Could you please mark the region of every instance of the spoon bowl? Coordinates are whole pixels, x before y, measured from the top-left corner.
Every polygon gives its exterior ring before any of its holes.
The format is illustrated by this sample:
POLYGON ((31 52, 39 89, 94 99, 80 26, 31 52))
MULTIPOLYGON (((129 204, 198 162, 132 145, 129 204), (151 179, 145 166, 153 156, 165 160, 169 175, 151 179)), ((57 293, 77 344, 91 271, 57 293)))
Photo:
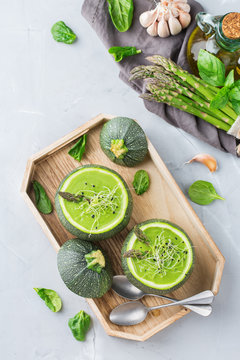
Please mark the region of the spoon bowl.
POLYGON ((132 301, 132 302, 125 303, 118 306, 112 310, 109 317, 110 321, 118 325, 128 326, 131 325, 135 325, 144 321, 148 313, 148 308, 144 306, 141 302, 136 301, 132 301))

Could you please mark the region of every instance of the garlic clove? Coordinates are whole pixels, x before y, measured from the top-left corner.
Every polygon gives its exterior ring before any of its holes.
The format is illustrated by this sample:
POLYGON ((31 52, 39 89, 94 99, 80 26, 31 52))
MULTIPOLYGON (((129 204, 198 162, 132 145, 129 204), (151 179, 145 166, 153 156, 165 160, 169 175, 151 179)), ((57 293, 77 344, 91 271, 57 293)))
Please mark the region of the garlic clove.
POLYGON ((203 164, 208 167, 208 168, 211 172, 215 172, 217 169, 217 163, 216 159, 212 156, 208 154, 197 154, 197 155, 192 158, 192 159, 185 163, 188 164, 189 164, 193 162, 199 162, 203 164))
POLYGON ((147 33, 151 36, 157 36, 158 34, 158 23, 156 20, 154 23, 147 28, 147 33))
POLYGON ((186 13, 187 12, 180 11, 179 18, 178 18, 181 24, 183 29, 187 27, 189 26, 187 25, 189 25, 191 21, 191 17, 190 14, 186 13))
POLYGON ((190 5, 186 3, 183 3, 179 2, 175 4, 175 8, 176 7, 179 9, 188 13, 190 12, 190 5))
POLYGON ((157 14, 156 9, 148 11, 147 11, 141 14, 139 18, 140 24, 144 27, 149 27, 155 20, 157 14))
POLYGON ((165 38, 169 36, 170 34, 168 24, 166 20, 162 17, 159 22, 158 25, 158 35, 163 38, 165 38))
POLYGON ((179 9, 178 9, 175 7, 174 6, 171 10, 171 12, 174 17, 178 17, 179 15, 179 9))
POLYGON ((178 19, 173 17, 174 16, 170 16, 168 23, 170 32, 172 35, 176 35, 181 32, 182 28, 181 24, 178 19))

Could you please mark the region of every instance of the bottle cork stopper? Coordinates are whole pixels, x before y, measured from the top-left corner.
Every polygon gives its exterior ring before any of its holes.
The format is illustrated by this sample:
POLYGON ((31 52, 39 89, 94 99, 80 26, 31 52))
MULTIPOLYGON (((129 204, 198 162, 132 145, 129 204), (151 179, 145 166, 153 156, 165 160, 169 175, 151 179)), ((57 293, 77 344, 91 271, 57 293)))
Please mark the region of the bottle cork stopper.
POLYGON ((222 23, 222 30, 225 36, 230 39, 240 39, 240 13, 236 12, 232 12, 224 16, 222 23))

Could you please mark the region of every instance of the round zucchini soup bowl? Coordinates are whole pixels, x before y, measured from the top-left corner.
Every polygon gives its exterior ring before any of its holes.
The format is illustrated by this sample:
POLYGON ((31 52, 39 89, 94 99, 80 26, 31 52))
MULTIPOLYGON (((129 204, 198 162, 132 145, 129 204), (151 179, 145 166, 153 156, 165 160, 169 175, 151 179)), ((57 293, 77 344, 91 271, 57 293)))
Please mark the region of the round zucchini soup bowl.
POLYGON ((85 165, 74 170, 65 177, 58 188, 55 198, 56 211, 61 222, 66 229, 71 233, 81 239, 91 241, 97 241, 109 238, 113 236, 125 228, 129 221, 132 211, 132 197, 127 185, 121 176, 116 172, 106 167, 98 165, 85 165))
POLYGON ((122 252, 122 266, 125 274, 130 282, 146 293, 150 293, 160 295, 173 291, 182 286, 191 274, 193 269, 194 259, 194 250, 191 241, 187 235, 181 228, 174 224, 165 220, 153 219, 144 222, 134 227, 127 237, 123 245, 122 252))

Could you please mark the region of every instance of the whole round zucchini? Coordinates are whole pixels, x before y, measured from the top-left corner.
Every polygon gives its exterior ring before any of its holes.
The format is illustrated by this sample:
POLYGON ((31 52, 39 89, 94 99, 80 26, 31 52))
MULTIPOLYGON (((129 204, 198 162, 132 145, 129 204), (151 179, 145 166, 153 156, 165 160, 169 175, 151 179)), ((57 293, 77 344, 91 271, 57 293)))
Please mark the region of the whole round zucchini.
POLYGON ((155 219, 144 222, 134 227, 128 235, 123 245, 122 252, 122 266, 125 274, 130 282, 143 291, 149 293, 160 295, 173 291, 183 285, 192 272, 194 263, 194 250, 191 241, 185 232, 178 226, 166 220, 155 219))
POLYGON ((116 117, 105 123, 101 131, 100 138, 100 144, 103 151, 109 158, 112 161, 120 165, 132 167, 143 161, 147 153, 148 149, 147 140, 144 132, 142 128, 133 120, 129 118, 125 117, 116 117))
POLYGON ((85 165, 74 170, 63 179, 56 193, 55 200, 55 205, 58 216, 64 227, 71 233, 81 239, 91 241, 97 241, 109 238, 113 236, 125 228, 130 219, 132 208, 132 197, 127 185, 121 176, 116 172, 106 167, 98 165, 85 165))
POLYGON ((59 272, 62 279, 66 286, 73 292, 80 296, 88 298, 97 298, 102 296, 110 289, 112 282, 112 270, 108 258, 101 248, 90 242, 78 239, 71 239, 64 243, 60 249, 57 256, 57 263, 59 272))

